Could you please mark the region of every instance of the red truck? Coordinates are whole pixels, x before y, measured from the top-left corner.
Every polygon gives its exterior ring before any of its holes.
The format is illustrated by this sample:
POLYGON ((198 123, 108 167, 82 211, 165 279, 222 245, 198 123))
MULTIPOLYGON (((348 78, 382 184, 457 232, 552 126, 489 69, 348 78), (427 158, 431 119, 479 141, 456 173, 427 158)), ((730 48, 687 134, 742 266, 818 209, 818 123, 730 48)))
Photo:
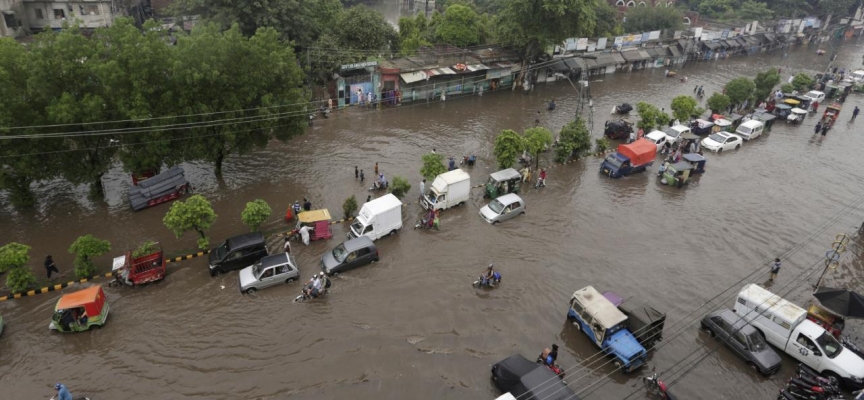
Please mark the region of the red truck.
POLYGON ((139 285, 160 280, 164 278, 166 273, 166 260, 161 245, 157 242, 149 242, 134 251, 129 251, 125 255, 114 258, 113 263, 112 270, 115 277, 115 282, 122 283, 132 286, 139 285))

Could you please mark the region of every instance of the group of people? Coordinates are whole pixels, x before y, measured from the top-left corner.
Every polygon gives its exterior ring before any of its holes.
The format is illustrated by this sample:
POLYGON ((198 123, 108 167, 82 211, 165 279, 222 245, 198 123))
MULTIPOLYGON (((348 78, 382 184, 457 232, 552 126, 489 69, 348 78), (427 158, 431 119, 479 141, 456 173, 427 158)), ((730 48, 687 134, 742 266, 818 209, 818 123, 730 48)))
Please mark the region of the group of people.
MULTIPOLYGON (((519 171, 522 177, 522 183, 531 183, 533 169, 529 166, 525 166, 522 170, 519 171)), ((546 185, 547 173, 545 168, 540 168, 538 175, 538 179, 535 187, 545 187, 546 185)))
POLYGON ((698 85, 694 88, 694 92, 698 98, 702 98, 704 95, 704 89, 703 85, 698 85))
POLYGON ((316 298, 324 293, 331 285, 330 281, 325 273, 315 273, 312 278, 304 285, 303 290, 304 295, 312 298, 316 298))

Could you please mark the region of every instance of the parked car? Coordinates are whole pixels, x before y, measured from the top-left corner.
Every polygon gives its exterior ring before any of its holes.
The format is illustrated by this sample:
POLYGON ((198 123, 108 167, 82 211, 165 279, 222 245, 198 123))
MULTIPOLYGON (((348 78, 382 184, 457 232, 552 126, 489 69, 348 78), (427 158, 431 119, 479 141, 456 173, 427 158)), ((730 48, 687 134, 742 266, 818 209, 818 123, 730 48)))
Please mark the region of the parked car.
POLYGON ((767 343, 762 335, 751 325, 741 318, 734 311, 727 309, 723 309, 708 314, 701 320, 701 327, 711 336, 719 339, 736 354, 747 362, 750 367, 764 375, 770 375, 778 371, 781 365, 781 358, 773 348, 767 343))
POLYGON ((493 200, 479 211, 480 216, 487 222, 491 224, 495 224, 525 213, 525 203, 518 195, 511 193, 499 197, 493 200))
POLYGON ((659 151, 667 142, 671 142, 667 134, 661 131, 655 130, 645 135, 645 138, 651 141, 656 144, 657 151, 659 151))
POLYGON ((826 96, 824 92, 818 91, 810 91, 803 96, 811 99, 811 103, 814 101, 821 103, 823 103, 825 99, 826 96))
POLYGON ((360 237, 348 240, 337 246, 333 249, 324 253, 321 258, 322 262, 321 266, 322 272, 330 276, 363 266, 370 263, 379 261, 379 253, 376 247, 368 236, 360 236, 360 237))
POLYGON ((669 139, 673 144, 682 141, 681 135, 688 132, 691 132, 691 129, 689 127, 682 125, 674 125, 674 126, 663 129, 663 132, 667 135, 669 139))
POLYGON ((298 279, 299 275, 298 267, 293 257, 286 253, 281 253, 264 257, 258 262, 241 270, 239 274, 239 285, 241 293, 252 293, 258 290, 273 286, 282 283, 289 283, 298 279))
POLYGON ((610 139, 617 140, 624 140, 628 139, 630 134, 634 132, 633 125, 631 122, 625 119, 620 119, 618 120, 606 121, 604 127, 604 135, 610 139))
POLYGON ((209 271, 211 276, 215 276, 222 273, 247 267, 257 262, 262 258, 268 255, 264 238, 261 233, 256 232, 241 235, 230 238, 217 247, 212 250, 209 255, 209 271))
POLYGON ((739 125, 736 131, 736 135, 741 136, 745 140, 750 140, 754 139, 762 135, 764 129, 764 125, 762 122, 755 120, 750 120, 739 125))
POLYGON ((724 150, 736 150, 740 148, 743 142, 742 138, 740 136, 726 132, 721 131, 712 134, 705 138, 701 142, 701 146, 710 151, 721 153, 724 150))

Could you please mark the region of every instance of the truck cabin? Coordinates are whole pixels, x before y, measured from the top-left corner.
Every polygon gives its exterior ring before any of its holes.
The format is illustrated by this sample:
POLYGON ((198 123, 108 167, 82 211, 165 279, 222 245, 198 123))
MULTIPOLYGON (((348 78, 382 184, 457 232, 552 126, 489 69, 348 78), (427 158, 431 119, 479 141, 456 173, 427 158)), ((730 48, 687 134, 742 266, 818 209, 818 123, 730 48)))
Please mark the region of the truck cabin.
POLYGON ((630 167, 630 160, 626 157, 618 153, 612 153, 606 157, 605 162, 607 164, 616 172, 621 169, 625 169, 630 167))
POLYGON ((570 303, 570 314, 590 328, 584 332, 595 341, 595 343, 602 346, 603 341, 619 330, 626 328, 627 317, 610 301, 592 287, 588 286, 575 292, 572 297, 570 303))

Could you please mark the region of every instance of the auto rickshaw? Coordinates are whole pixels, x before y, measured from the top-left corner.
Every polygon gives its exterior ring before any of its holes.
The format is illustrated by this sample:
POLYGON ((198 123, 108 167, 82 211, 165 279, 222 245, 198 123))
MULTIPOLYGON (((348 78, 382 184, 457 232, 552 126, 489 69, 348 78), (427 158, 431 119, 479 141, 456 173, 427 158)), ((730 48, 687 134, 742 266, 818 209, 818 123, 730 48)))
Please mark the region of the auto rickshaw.
POLYGON ((714 123, 703 119, 698 119, 691 124, 691 131, 695 134, 701 136, 706 136, 713 133, 714 123))
POLYGON ((786 123, 798 124, 802 123, 807 114, 807 111, 803 109, 795 107, 791 109, 789 114, 786 119, 786 123))
POLYGON ((491 174, 489 179, 485 185, 484 197, 489 198, 496 198, 504 194, 515 193, 519 193, 522 176, 519 172, 512 168, 508 168, 491 174))
POLYGON ((798 106, 798 108, 804 109, 805 110, 809 110, 811 104, 813 100, 811 98, 801 95, 797 95, 793 97, 800 102, 798 106))
POLYGON ((310 235, 310 240, 312 241, 320 239, 330 239, 332 236, 332 232, 330 226, 331 216, 328 209, 320 209, 301 212, 297 215, 298 221, 294 231, 293 230, 292 235, 304 226, 309 226, 313 229, 310 235))
POLYGON ((827 106, 823 114, 822 119, 822 124, 828 123, 832 127, 838 117, 842 107, 839 103, 832 103, 831 105, 827 106))
POLYGON ((720 118, 713 121, 716 128, 715 131, 722 131, 732 133, 734 133, 734 129, 732 121, 724 118, 720 118))
POLYGON ((137 249, 133 251, 128 251, 125 255, 114 257, 112 265, 112 272, 115 278, 114 282, 121 283, 132 286, 139 285, 164 279, 166 272, 166 263, 161 245, 157 242, 147 242, 137 249))
POLYGON ((779 118, 785 120, 791 112, 792 106, 788 105, 789 104, 779 103, 781 104, 776 104, 774 111, 774 115, 775 115, 779 118))
POLYGON ((787 97, 782 100, 782 103, 790 106, 794 108, 795 107, 799 107, 801 102, 795 98, 791 97, 787 97))
POLYGON ((766 111, 761 112, 754 112, 753 119, 763 122, 765 127, 765 131, 770 131, 771 128, 777 117, 774 115, 766 111))
POLYGON ((705 157, 697 153, 689 153, 682 156, 683 160, 689 163, 693 166, 692 174, 699 174, 705 172, 705 167, 706 161, 705 157))
POLYGON ((97 285, 75 292, 62 296, 58 301, 56 305, 52 321, 49 325, 49 329, 61 332, 78 332, 87 330, 93 327, 101 327, 107 320, 109 307, 102 287, 97 285))
POLYGON ((661 184, 678 187, 681 188, 690 181, 695 166, 689 162, 683 161, 668 166, 664 172, 661 180, 661 184))

